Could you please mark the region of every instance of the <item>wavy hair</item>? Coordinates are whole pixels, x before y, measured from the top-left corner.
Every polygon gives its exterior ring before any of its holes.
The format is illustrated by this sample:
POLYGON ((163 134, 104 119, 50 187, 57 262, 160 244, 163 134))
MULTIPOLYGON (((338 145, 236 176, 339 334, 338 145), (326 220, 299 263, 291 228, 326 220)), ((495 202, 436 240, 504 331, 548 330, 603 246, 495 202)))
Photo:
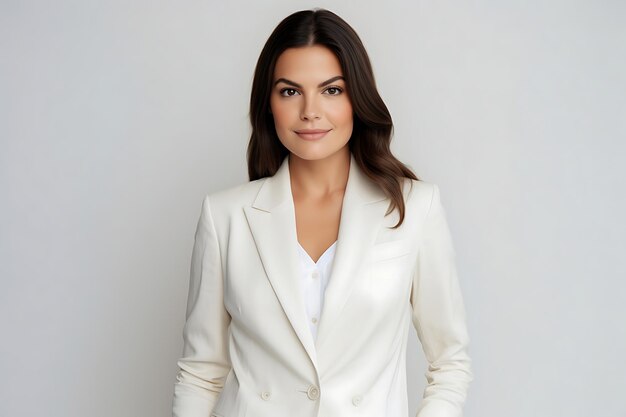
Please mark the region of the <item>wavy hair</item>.
POLYGON ((347 22, 331 11, 317 8, 295 12, 281 21, 268 38, 257 61, 252 84, 249 113, 252 131, 247 151, 248 172, 250 181, 274 175, 289 152, 280 141, 275 130, 273 117, 269 110, 275 64, 281 53, 289 48, 317 45, 325 46, 335 54, 339 61, 353 108, 353 129, 348 146, 358 165, 369 178, 380 186, 390 200, 390 205, 386 215, 398 208, 400 221, 392 228, 397 228, 404 222, 405 204, 402 192, 403 177, 419 180, 412 170, 392 155, 390 146, 393 130, 392 118, 377 90, 370 60, 365 48, 356 32, 347 22))

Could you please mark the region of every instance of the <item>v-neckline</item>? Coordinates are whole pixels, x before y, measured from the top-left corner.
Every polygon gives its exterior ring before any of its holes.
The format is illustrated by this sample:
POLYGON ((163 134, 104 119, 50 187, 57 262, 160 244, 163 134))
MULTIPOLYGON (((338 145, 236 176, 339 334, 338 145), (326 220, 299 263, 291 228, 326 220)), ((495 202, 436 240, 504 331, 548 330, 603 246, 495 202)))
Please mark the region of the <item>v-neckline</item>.
POLYGON ((303 253, 305 255, 312 265, 317 266, 320 261, 330 252, 333 247, 337 244, 338 240, 335 240, 319 257, 317 262, 315 262, 304 248, 300 243, 301 242, 297 241, 298 245, 303 253))

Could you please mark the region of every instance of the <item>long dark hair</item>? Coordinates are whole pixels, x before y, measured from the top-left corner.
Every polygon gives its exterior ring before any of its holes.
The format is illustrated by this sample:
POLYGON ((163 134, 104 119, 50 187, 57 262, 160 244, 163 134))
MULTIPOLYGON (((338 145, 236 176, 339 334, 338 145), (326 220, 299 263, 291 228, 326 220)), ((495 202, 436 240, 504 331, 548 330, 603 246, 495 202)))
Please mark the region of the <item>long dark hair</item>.
POLYGON ((399 220, 394 229, 404 223, 405 205, 402 192, 403 177, 419 180, 412 170, 392 155, 390 148, 393 126, 391 115, 377 90, 369 57, 358 35, 350 25, 334 13, 324 9, 296 11, 281 21, 271 34, 262 50, 255 68, 250 103, 250 117, 252 132, 247 151, 248 172, 250 181, 274 175, 289 152, 280 141, 275 130, 273 117, 269 110, 275 64, 281 53, 288 48, 315 45, 321 45, 330 49, 337 57, 341 66, 347 89, 353 108, 353 130, 348 145, 357 163, 364 173, 381 187, 391 201, 387 214, 398 208, 399 220))

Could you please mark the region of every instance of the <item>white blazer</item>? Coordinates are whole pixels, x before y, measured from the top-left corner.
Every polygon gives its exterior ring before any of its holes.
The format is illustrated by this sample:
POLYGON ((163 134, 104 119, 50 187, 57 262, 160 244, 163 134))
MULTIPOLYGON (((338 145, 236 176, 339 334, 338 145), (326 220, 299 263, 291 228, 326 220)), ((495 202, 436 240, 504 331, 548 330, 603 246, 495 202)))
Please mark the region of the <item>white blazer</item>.
POLYGON ((328 286, 315 342, 308 327, 300 288, 295 215, 287 156, 275 175, 209 194, 203 200, 192 256, 186 320, 183 332, 184 346, 174 390, 173 417, 407 417, 406 350, 410 322, 415 327, 429 365, 425 375, 428 383, 417 416, 421 417, 460 417, 471 379, 465 310, 455 268, 455 253, 437 185, 406 179, 402 187, 407 207, 403 225, 394 230, 389 228, 398 222, 397 210, 385 217, 389 202, 381 189, 361 172, 352 155, 344 197, 332 274, 328 286))

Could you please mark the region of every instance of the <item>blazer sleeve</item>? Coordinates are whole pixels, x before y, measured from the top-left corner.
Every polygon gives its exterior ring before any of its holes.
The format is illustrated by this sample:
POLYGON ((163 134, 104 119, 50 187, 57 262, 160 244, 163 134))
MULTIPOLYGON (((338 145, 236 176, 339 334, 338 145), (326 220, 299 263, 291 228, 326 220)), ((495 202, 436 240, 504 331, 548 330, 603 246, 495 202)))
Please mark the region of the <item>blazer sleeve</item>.
POLYGON ((227 345, 228 329, 230 318, 223 301, 223 273, 219 246, 208 194, 203 200, 200 217, 197 224, 193 249, 191 258, 190 275, 185 324, 183 330, 183 354, 177 363, 179 369, 174 386, 173 409, 173 417, 207 417, 212 411, 223 388, 226 376, 231 368, 227 345))
POLYGON ((455 261, 455 253, 444 209, 441 205, 439 187, 433 183, 432 197, 429 211, 425 219, 422 239, 418 251, 411 292, 412 320, 428 363, 425 374, 428 384, 425 388, 423 398, 416 417, 461 417, 469 384, 473 379, 468 348, 469 341, 464 304, 457 276, 455 261))

